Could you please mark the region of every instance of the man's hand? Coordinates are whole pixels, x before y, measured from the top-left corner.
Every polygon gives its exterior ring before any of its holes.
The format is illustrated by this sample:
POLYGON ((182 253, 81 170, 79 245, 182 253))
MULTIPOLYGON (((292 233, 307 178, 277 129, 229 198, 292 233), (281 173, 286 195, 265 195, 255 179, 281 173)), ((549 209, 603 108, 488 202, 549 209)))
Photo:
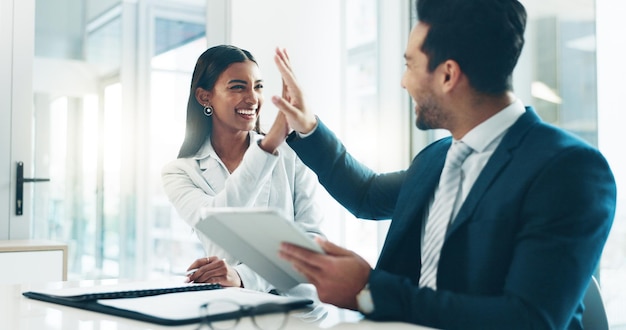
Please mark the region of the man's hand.
POLYGON ((302 93, 293 73, 288 55, 285 49, 276 48, 275 62, 282 77, 283 85, 283 97, 276 96, 272 97, 272 101, 285 116, 290 127, 298 132, 306 134, 312 131, 316 126, 317 120, 314 114, 306 109, 302 93))
POLYGON ((321 254, 287 243, 281 243, 280 256, 291 263, 296 270, 304 275, 317 289, 318 295, 321 301, 335 305, 342 308, 357 310, 356 296, 368 281, 371 268, 367 261, 352 251, 343 248, 321 238, 315 238, 318 243, 327 254, 321 254))
POLYGON ((188 275, 187 282, 202 283, 218 283, 223 286, 238 287, 242 287, 242 283, 237 271, 223 260, 213 255, 212 257, 202 258, 196 260, 189 266, 188 271, 197 269, 193 274, 188 275))

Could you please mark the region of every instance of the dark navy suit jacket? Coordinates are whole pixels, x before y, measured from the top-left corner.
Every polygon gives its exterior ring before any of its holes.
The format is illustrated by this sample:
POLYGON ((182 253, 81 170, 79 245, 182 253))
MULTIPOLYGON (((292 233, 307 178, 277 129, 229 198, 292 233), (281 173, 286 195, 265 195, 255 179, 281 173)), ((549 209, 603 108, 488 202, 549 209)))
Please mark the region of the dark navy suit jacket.
POLYGON ((368 280, 376 311, 366 317, 376 320, 390 320, 410 322, 438 328, 475 329, 505 329, 522 328, 545 329, 581 329, 582 297, 599 260, 613 220, 616 201, 615 181, 605 158, 594 148, 560 129, 542 122, 530 107, 510 128, 477 179, 448 231, 440 256, 436 291, 417 286, 420 270, 420 240, 425 211, 437 185, 451 138, 444 138, 429 145, 416 156, 408 170, 383 174, 375 173, 352 158, 331 131, 320 122, 316 131, 304 140, 292 134, 287 141, 302 160, 317 173, 320 182, 332 196, 357 217, 367 219, 392 219, 382 252, 368 280))

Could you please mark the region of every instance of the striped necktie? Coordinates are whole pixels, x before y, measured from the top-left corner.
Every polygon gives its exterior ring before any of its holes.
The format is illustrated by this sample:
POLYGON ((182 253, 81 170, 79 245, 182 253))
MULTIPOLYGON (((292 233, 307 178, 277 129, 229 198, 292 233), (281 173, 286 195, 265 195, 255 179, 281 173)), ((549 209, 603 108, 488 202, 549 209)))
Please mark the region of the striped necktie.
POLYGON ((441 175, 438 189, 435 194, 434 200, 427 219, 421 255, 422 264, 419 282, 420 287, 428 287, 436 289, 437 270, 438 266, 440 253, 448 226, 451 220, 454 206, 459 194, 462 175, 461 166, 464 161, 472 151, 471 147, 460 141, 455 141, 451 146, 447 154, 443 170, 441 175))

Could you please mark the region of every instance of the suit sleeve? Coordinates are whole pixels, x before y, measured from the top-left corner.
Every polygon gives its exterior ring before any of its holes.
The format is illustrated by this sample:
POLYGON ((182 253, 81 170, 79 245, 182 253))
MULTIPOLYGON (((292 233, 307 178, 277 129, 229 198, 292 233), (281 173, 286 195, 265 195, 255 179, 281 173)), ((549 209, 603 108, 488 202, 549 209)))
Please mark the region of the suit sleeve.
POLYGON ((319 181, 332 197, 358 218, 369 219, 390 219, 393 213, 401 185, 405 175, 404 171, 382 174, 376 173, 356 160, 347 152, 345 147, 337 138, 322 122, 318 120, 318 126, 315 132, 303 139, 299 139, 294 133, 287 140, 289 145, 298 155, 303 162, 317 174, 319 181))

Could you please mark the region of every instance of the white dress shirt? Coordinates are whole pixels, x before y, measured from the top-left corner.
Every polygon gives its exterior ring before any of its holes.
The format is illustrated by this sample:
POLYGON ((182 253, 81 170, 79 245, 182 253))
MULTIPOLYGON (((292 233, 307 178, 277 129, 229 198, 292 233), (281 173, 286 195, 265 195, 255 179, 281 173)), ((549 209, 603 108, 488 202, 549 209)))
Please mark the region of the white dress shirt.
POLYGON ((516 100, 508 106, 483 122, 468 132, 461 140, 473 149, 472 153, 468 156, 462 165, 462 171, 463 175, 461 185, 462 189, 460 197, 453 211, 453 221, 463 202, 466 198, 471 188, 491 156, 499 145, 503 137, 510 127, 516 122, 519 117, 525 113, 525 109, 523 104, 520 100, 516 100))
MULTIPOLYGON (((461 167, 462 172, 461 183, 461 192, 453 207, 451 221, 454 221, 456 216, 473 185, 491 156, 499 145, 503 137, 510 127, 516 122, 519 117, 525 113, 525 108, 522 102, 518 99, 505 108, 472 129, 460 140, 472 148, 472 153, 466 158, 461 167)), ((425 224, 428 217, 428 213, 433 203, 433 198, 431 198, 429 209, 426 213, 422 226, 422 247, 423 245, 423 236, 425 224)))
MULTIPOLYGON (((162 173, 163 186, 166 194, 178 213, 192 228, 200 219, 202 209, 214 207, 270 207, 283 212, 284 217, 298 223, 304 230, 312 235, 322 236, 319 225, 323 215, 321 209, 316 200, 315 195, 318 184, 316 176, 296 155, 286 144, 282 144, 274 155, 261 150, 258 143, 264 136, 250 131, 250 145, 237 169, 231 174, 216 153, 208 139, 194 157, 177 159, 164 166, 162 173)), ((272 287, 264 279, 234 258, 202 234, 196 232, 203 245, 207 256, 217 256, 224 259, 231 265, 235 266, 246 288, 268 292, 272 287)))

